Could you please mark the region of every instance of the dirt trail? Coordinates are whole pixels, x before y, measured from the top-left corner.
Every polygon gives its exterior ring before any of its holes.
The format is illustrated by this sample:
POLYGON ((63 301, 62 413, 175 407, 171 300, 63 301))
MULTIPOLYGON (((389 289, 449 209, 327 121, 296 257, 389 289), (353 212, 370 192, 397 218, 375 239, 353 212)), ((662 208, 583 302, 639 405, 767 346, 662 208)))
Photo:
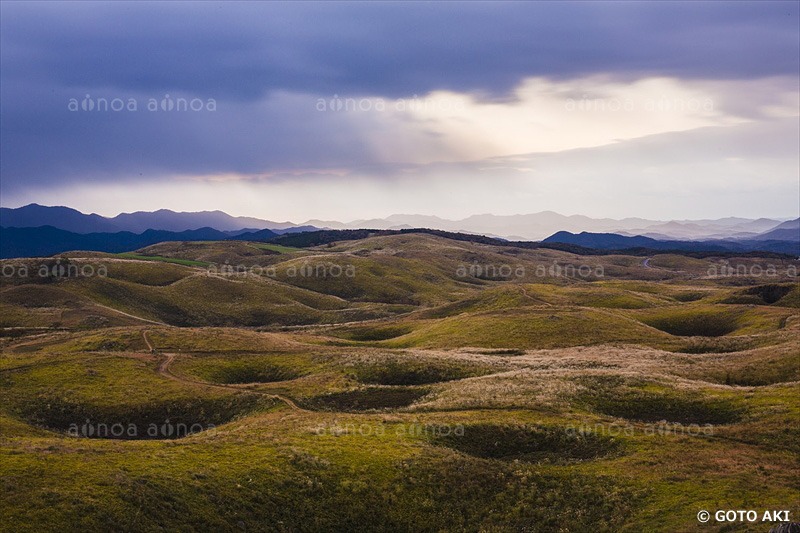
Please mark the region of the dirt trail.
POLYGON ((119 310, 105 305, 94 302, 92 302, 92 305, 98 307, 112 311, 117 313, 131 318, 149 323, 163 326, 168 324, 157 321, 136 316, 119 310))
POLYGON ((155 353, 155 349, 154 347, 149 340, 147 336, 147 332, 145 329, 142 333, 143 338, 150 352, 151 353, 155 353))
MULTIPOLYGON (((643 261, 642 265, 645 269, 654 270, 658 270, 672 273, 681 274, 687 274, 687 271, 683 270, 676 270, 668 268, 662 267, 658 267, 650 266, 649 262, 653 257, 648 257, 643 261)), ((697 277, 690 274, 688 275, 691 277, 697 277)))
MULTIPOLYGON (((415 309, 411 311, 385 317, 366 319, 353 321, 328 323, 279 326, 275 326, 275 332, 293 331, 311 329, 331 329, 344 326, 359 324, 390 322, 402 318, 408 317, 425 309, 415 309)), ((352 309, 360 309, 358 308, 351 308, 349 309, 342 309, 339 311, 344 311, 352 309)), ((265 331, 273 331, 271 330, 262 330, 265 331)))
MULTIPOLYGON (((242 391, 246 391, 258 394, 279 400, 295 411, 309 413, 314 412, 300 407, 291 399, 282 395, 272 393, 250 390, 240 386, 232 385, 216 384, 200 381, 193 380, 179 376, 171 372, 170 367, 176 356, 176 353, 163 353, 164 358, 159 365, 157 372, 161 375, 169 379, 188 385, 198 385, 217 389, 242 391)), ((151 351, 151 353, 155 353, 155 349, 147 338, 145 330, 142 333, 144 339, 151 351)))

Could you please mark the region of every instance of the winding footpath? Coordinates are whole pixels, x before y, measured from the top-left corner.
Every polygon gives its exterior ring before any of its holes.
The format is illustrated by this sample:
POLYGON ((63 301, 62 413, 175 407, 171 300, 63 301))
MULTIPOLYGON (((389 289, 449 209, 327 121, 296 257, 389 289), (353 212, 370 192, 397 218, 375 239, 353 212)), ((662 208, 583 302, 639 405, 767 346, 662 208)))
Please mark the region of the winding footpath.
MULTIPOLYGON (((258 391, 247 389, 241 386, 209 383, 202 381, 192 380, 175 374, 170 370, 170 366, 175 359, 176 353, 163 353, 164 357, 157 370, 158 374, 170 379, 186 385, 198 385, 217 389, 241 391, 246 391, 279 400, 295 411, 307 413, 311 413, 312 411, 299 407, 293 400, 285 396, 277 394, 258 391)), ((157 352, 147 336, 147 331, 143 329, 142 334, 143 338, 151 353, 155 354, 157 352)))
POLYGON ((92 302, 92 305, 108 310, 112 311, 118 314, 141 321, 153 324, 162 326, 166 326, 166 323, 137 316, 96 302, 92 302))

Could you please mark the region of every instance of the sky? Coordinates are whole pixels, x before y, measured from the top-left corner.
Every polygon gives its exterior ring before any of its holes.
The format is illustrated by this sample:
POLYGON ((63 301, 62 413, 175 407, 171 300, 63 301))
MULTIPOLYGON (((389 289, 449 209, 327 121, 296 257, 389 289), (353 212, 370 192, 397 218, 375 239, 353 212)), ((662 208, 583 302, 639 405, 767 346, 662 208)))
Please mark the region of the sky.
POLYGON ((743 217, 794 218, 800 216, 800 7, 798 2, 409 2, 23 2, 0 2, 0 205, 10 208, 27 204, 64 205, 108 216, 139 210, 222 210, 231 214, 300 222, 310 219, 351 221, 400 213, 462 218, 475 214, 524 214, 547 210, 598 217, 668 219, 743 217))

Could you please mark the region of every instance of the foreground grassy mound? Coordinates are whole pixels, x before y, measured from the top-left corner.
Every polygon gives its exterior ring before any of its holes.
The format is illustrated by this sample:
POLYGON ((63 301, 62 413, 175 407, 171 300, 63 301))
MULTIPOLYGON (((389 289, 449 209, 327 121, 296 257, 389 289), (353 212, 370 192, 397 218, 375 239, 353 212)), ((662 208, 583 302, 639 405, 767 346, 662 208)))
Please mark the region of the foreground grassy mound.
POLYGON ((733 334, 739 335, 772 331, 782 328, 789 313, 787 310, 768 308, 752 308, 744 306, 727 306, 695 305, 638 311, 635 316, 644 323, 673 335, 686 336, 718 337, 733 334))
POLYGON ((338 411, 351 412, 402 408, 410 405, 427 394, 430 389, 414 387, 365 387, 359 389, 321 394, 304 399, 302 403, 310 409, 329 411, 338 411))
POLYGON ((13 285, 0 291, 0 311, 0 327, 17 327, 83 330, 104 328, 144 323, 143 321, 131 316, 127 316, 114 310, 98 305, 89 298, 71 292, 62 288, 62 284, 50 283, 52 284, 35 284, 13 285))
POLYGON ((706 337, 692 336, 685 339, 683 344, 675 349, 676 352, 692 354, 721 353, 727 353, 741 351, 753 348, 757 346, 757 339, 745 336, 733 336, 727 337, 723 336, 711 337, 706 337))
POLYGON ((267 363, 257 363, 247 362, 239 360, 220 367, 209 375, 209 381, 226 384, 231 384, 252 383, 259 382, 263 383, 281 381, 294 379, 302 375, 293 369, 279 365, 267 363))
POLYGON ((259 352, 276 353, 297 352, 307 347, 284 334, 260 332, 236 328, 169 328, 157 325, 150 326, 107 328, 98 331, 84 332, 53 332, 32 338, 12 348, 9 353, 51 353, 82 354, 87 358, 91 358, 91 354, 85 352, 132 352, 146 353, 150 350, 143 338, 143 332, 159 352, 190 352, 209 354, 220 352, 251 353, 259 352))
POLYGON ((480 458, 537 463, 567 463, 575 461, 594 459, 612 454, 621 450, 621 444, 610 437, 572 432, 560 427, 553 427, 518 425, 473 424, 463 428, 463 434, 451 434, 434 438, 431 442, 480 458))
POLYGON ((377 326, 357 327, 344 328, 339 330, 332 331, 331 334, 335 335, 348 340, 361 341, 375 341, 386 340, 401 336, 411 332, 414 328, 412 324, 394 324, 377 326))
POLYGON ((578 405, 586 407, 593 411, 615 417, 647 422, 657 422, 662 421, 701 425, 710 424, 714 425, 729 424, 741 419, 745 409, 729 399, 705 395, 692 391, 685 391, 644 383, 630 383, 619 377, 587 377, 578 380, 586 389, 578 396, 578 405))
POLYGON ((538 348, 552 348, 613 342, 653 344, 659 345, 671 342, 667 335, 615 313, 602 310, 552 307, 547 309, 529 308, 461 315, 428 322, 411 333, 385 342, 386 346, 407 347, 455 348, 469 346, 483 348, 505 348, 512 346, 519 349, 538 348))
POLYGON ((796 283, 782 284, 770 284, 760 285, 738 290, 726 298, 722 299, 720 303, 733 304, 774 305, 789 307, 800 307, 800 286, 796 283))
POLYGON ((403 492, 410 491, 418 511, 408 511, 413 517, 411 531, 525 531, 542 532, 562 530, 573 531, 616 531, 642 499, 644 493, 603 476, 588 476, 564 470, 538 471, 526 466, 495 461, 445 456, 444 459, 426 457, 405 463, 407 474, 403 482, 403 492))
POLYGON ((64 288, 98 302, 137 316, 179 326, 265 326, 275 324, 287 325, 338 322, 381 317, 387 315, 384 311, 364 306, 360 309, 339 298, 287 285, 262 276, 244 275, 221 276, 198 274, 180 280, 165 287, 155 287, 107 278, 98 278, 75 280, 62 284, 64 288))
POLYGON ((245 393, 236 393, 226 397, 200 398, 187 398, 179 400, 154 401, 143 404, 126 403, 121 405, 76 403, 58 396, 43 396, 11 408, 11 412, 18 418, 35 426, 63 432, 73 437, 104 438, 129 440, 142 439, 166 439, 179 438, 206 431, 215 431, 217 427, 245 414, 276 405, 275 401, 265 400, 263 396, 245 393))
POLYGON ((72 436, 131 439, 180 437, 226 423, 241 415, 272 406, 273 402, 260 395, 243 392, 188 388, 155 373, 155 361, 117 357, 85 357, 76 360, 29 366, 0 374, 0 390, 4 412, 31 425, 68 433, 72 436))
POLYGON ((421 359, 401 359, 389 357, 379 362, 375 361, 354 366, 352 373, 356 380, 365 384, 390 385, 422 385, 457 380, 477 376, 489 374, 496 370, 485 365, 471 364, 454 361, 437 361, 421 359))
POLYGON ((212 263, 219 265, 248 266, 263 266, 268 265, 275 261, 281 253, 295 252, 300 250, 242 241, 187 241, 183 242, 165 242, 146 247, 138 251, 139 254, 151 256, 159 256, 176 260, 189 261, 206 265, 212 263))
POLYGON ((292 380, 305 375, 317 366, 308 356, 283 352, 277 352, 272 354, 233 354, 225 356, 208 356, 185 358, 174 364, 173 369, 178 372, 208 382, 225 384, 264 383, 292 380))
MULTIPOLYGON (((476 294, 462 300, 423 311, 420 316, 424 318, 442 318, 454 316, 464 313, 471 313, 483 311, 494 311, 518 307, 525 307, 533 305, 540 305, 544 302, 532 298, 519 286, 501 286, 487 288, 476 294)), ((549 286, 545 289, 550 295, 559 290, 554 286, 549 286)))
POLYGON ((464 313, 473 313, 487 311, 499 311, 514 308, 544 306, 577 306, 616 309, 635 309, 650 308, 668 303, 666 299, 646 293, 619 287, 611 287, 598 283, 583 283, 576 285, 562 285, 554 283, 525 283, 508 286, 489 287, 476 294, 462 300, 425 311, 419 315, 424 318, 441 318, 455 316, 464 313))
POLYGON ((177 259, 156 255, 146 255, 130 252, 123 253, 115 254, 116 258, 136 260, 139 261, 149 261, 162 262, 192 267, 206 267, 210 265, 210 263, 198 261, 181 259, 177 259))
POLYGON ((273 333, 266 333, 236 328, 152 328, 148 330, 152 342, 161 350, 165 352, 192 352, 204 354, 213 353, 252 353, 259 352, 272 354, 290 352, 296 352, 304 348, 304 345, 294 341, 289 336, 273 333))
POLYGON ((695 358, 692 365, 681 374, 689 379, 700 379, 714 383, 750 387, 755 387, 800 381, 800 342, 793 342, 737 353, 713 354, 700 358, 695 358))
POLYGON ((469 290, 464 284, 452 279, 455 275, 428 261, 383 255, 364 257, 336 254, 329 254, 305 258, 290 259, 276 264, 276 279, 286 284, 323 294, 335 296, 346 300, 416 305, 439 304, 455 299, 452 295, 469 290))
POLYGON ((532 465, 517 465, 454 455, 446 451, 432 450, 416 453, 405 443, 368 443, 361 439, 340 438, 308 447, 268 447, 223 436, 214 452, 208 454, 209 436, 172 442, 128 442, 129 453, 110 453, 109 443, 85 440, 71 445, 82 453, 65 454, 62 444, 55 440, 51 452, 60 453, 60 469, 33 451, 5 455, 3 463, 7 473, 13 473, 4 485, 4 512, 0 520, 3 529, 26 530, 21 524, 36 524, 41 530, 78 531, 124 528, 130 531, 166 530, 269 531, 437 532, 442 531, 518 531, 547 532, 556 530, 612 532, 619 529, 643 501, 644 492, 608 476, 561 470, 535 471, 532 465), (103 457, 102 466, 85 469, 86 454, 103 457), (27 474, 34 469, 49 480, 45 489, 27 474))
POLYGON ((13 305, 29 308, 70 307, 77 307, 83 304, 91 303, 89 299, 74 294, 61 288, 56 284, 26 284, 24 285, 17 285, 6 288, 2 293, 3 303, 13 305))

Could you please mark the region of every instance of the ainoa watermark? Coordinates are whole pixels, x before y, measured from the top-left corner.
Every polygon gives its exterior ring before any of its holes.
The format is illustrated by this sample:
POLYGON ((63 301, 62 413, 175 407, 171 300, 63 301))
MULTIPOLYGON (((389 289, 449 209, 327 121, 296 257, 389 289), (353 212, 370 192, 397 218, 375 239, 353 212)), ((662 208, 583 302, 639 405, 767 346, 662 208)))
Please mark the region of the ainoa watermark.
POLYGON ((458 264, 455 273, 457 277, 464 278, 468 277, 493 280, 502 279, 522 279, 529 276, 540 278, 557 278, 561 277, 578 278, 600 278, 604 277, 604 269, 602 265, 586 265, 560 264, 555 261, 551 265, 540 264, 533 267, 520 264, 515 265, 503 264, 493 264, 473 262, 472 264, 458 264))
POLYGON ((93 422, 88 418, 83 424, 71 423, 66 434, 75 437, 121 439, 141 439, 145 438, 156 439, 163 439, 180 438, 203 433, 210 435, 216 435, 217 427, 212 424, 205 426, 199 423, 190 424, 181 422, 173 423, 167 419, 162 423, 141 424, 118 422, 111 423, 105 422, 93 422))
POLYGON ((352 264, 341 265, 330 262, 292 264, 278 271, 275 265, 262 266, 258 265, 231 265, 227 263, 220 265, 212 264, 207 267, 207 273, 211 275, 234 276, 245 276, 252 275, 273 278, 285 277, 290 278, 354 278, 356 274, 356 267, 352 264))
POLYGON ((434 97, 425 97, 421 98, 416 94, 411 98, 399 98, 395 100, 388 100, 381 98, 371 98, 367 97, 357 98, 340 97, 337 93, 331 98, 318 98, 315 106, 317 111, 322 112, 377 112, 396 111, 400 112, 409 111, 415 112, 422 111, 432 112, 437 111, 451 112, 465 109, 464 100, 456 98, 434 97))
POLYGON ((340 423, 334 420, 331 424, 324 423, 312 428, 312 432, 319 436, 327 435, 332 436, 350 435, 367 436, 383 436, 388 435, 418 437, 429 437, 464 436, 465 428, 463 424, 448 424, 420 423, 400 424, 340 423))
POLYGON ((141 109, 150 112, 198 112, 202 111, 213 112, 217 110, 217 101, 213 98, 204 99, 200 98, 173 97, 166 93, 162 98, 149 98, 140 100, 133 97, 121 98, 93 97, 88 93, 82 98, 70 98, 66 108, 71 112, 137 112, 141 109))
POLYGON ((52 262, 29 266, 24 263, 20 264, 11 262, 4 262, 0 270, 0 274, 6 278, 28 278, 33 277, 62 279, 60 278, 99 277, 107 277, 108 270, 105 264, 101 263, 97 265, 90 263, 79 263, 66 261, 62 262, 60 258, 52 262))
POLYGON ((565 107, 567 111, 590 112, 639 112, 658 113, 673 112, 710 113, 714 112, 714 101, 710 98, 646 98, 642 99, 624 98, 591 98, 585 94, 579 99, 570 98, 566 100, 565 107))
POLYGON ((772 264, 763 265, 759 264, 738 264, 734 265, 724 261, 710 265, 707 271, 707 276, 714 278, 739 277, 754 278, 798 278, 798 265, 790 264, 785 267, 772 264))
POLYGON ((677 422, 662 421, 654 423, 648 423, 637 427, 630 423, 594 423, 583 421, 577 425, 570 423, 565 430, 568 436, 600 435, 613 437, 620 436, 633 436, 638 434, 648 436, 673 436, 677 435, 688 436, 713 436, 715 427, 711 424, 684 424, 677 422))

